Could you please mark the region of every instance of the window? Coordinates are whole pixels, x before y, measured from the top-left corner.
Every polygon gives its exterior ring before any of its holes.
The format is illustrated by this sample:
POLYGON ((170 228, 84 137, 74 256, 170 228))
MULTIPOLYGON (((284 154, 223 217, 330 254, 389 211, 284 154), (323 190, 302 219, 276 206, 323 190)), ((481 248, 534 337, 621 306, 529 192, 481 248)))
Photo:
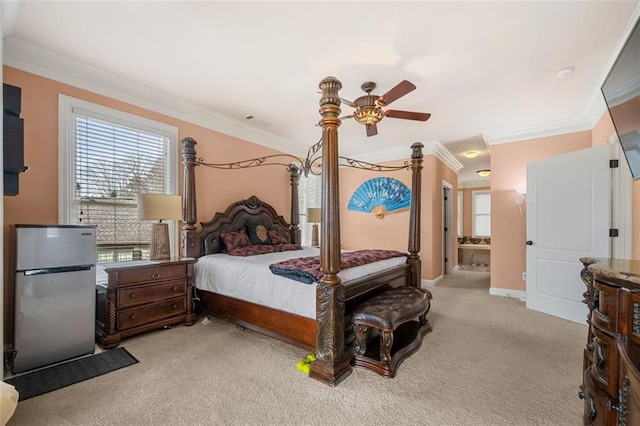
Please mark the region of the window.
MULTIPOLYGON (((137 196, 141 193, 177 193, 177 145, 177 128, 62 95, 59 101, 60 132, 59 137, 59 217, 61 223, 97 225, 97 262, 113 262, 149 258, 152 222, 138 220, 137 196)), ((177 224, 174 220, 171 231, 172 236, 177 235, 177 224)), ((177 241, 172 242, 172 252, 177 253, 177 241)))
POLYGON ((473 228, 472 232, 474 237, 491 237, 491 195, 489 191, 472 191, 472 198, 473 220, 473 228))
POLYGON ((312 207, 321 207, 321 176, 317 175, 309 174, 306 178, 303 174, 300 178, 299 183, 299 208, 300 216, 301 244, 304 246, 311 246, 312 238, 312 224, 308 223, 306 219, 307 212, 307 208, 312 207))

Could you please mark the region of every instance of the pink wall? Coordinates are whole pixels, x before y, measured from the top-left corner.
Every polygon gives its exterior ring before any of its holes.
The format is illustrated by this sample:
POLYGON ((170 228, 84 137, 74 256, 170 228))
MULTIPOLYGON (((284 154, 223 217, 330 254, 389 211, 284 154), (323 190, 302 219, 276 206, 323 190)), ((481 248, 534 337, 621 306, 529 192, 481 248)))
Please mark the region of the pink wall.
MULTIPOLYGON (((350 198, 357 187, 367 180, 377 176, 388 176, 397 179, 411 188, 411 171, 403 171, 380 173, 348 168, 342 168, 340 175, 341 230, 341 241, 344 249, 379 248, 407 251, 409 228, 409 211, 405 210, 388 214, 381 221, 370 214, 345 210, 350 198)), ((455 195, 457 188, 457 174, 431 154, 424 157, 422 176, 421 242, 422 278, 432 280, 443 274, 442 261, 442 181, 445 180, 453 185, 453 212, 458 207, 455 195)), ((452 264, 457 265, 457 250, 453 250, 452 264)), ((412 153, 407 146, 407 158, 412 153)), ((452 229, 456 229, 455 214, 452 229)), ((400 164, 403 162, 399 161, 385 164, 400 164)))
MULTIPOLYGON (((491 287, 496 288, 526 291, 526 286, 521 273, 526 270, 525 244, 526 236, 526 218, 521 215, 514 199, 521 197, 514 189, 526 185, 526 166, 528 162, 590 147, 592 143, 590 131, 574 133, 512 143, 492 145, 491 150, 491 193, 492 209, 491 226, 492 230, 491 243, 491 287)), ((526 216, 526 201, 523 210, 526 216)))
MULTIPOLYGON (((24 135, 25 163, 31 169, 20 176, 20 195, 4 197, 4 271, 4 319, 5 339, 13 325, 11 305, 13 294, 8 275, 8 224, 58 223, 58 95, 63 94, 172 125, 179 129, 179 140, 190 135, 198 142, 197 149, 198 155, 211 162, 226 162, 277 153, 271 149, 229 136, 183 121, 150 111, 8 67, 4 67, 4 82, 22 88, 22 116, 25 126, 24 135)), ((230 171, 200 168, 196 172, 198 221, 211 220, 213 212, 222 210, 232 202, 255 195, 270 203, 288 220, 290 208, 290 190, 288 174, 284 168, 260 168, 230 171)))

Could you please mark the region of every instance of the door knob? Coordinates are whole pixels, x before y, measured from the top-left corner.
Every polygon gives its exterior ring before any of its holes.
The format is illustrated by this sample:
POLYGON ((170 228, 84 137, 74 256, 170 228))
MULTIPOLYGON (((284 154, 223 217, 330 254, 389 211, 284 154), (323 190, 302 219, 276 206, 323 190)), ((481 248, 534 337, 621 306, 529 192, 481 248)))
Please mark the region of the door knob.
POLYGON ((525 243, 526 245, 531 246, 533 245, 533 241, 529 240, 528 239, 525 243))

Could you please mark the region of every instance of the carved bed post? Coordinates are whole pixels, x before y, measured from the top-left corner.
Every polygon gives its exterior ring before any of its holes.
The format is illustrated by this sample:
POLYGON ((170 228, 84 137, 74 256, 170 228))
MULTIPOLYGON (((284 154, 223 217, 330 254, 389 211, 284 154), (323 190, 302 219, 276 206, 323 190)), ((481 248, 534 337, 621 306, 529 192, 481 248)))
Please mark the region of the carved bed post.
POLYGON ((320 102, 321 125, 323 129, 322 144, 322 181, 321 240, 320 257, 322 276, 316 288, 317 354, 316 360, 312 365, 309 376, 331 386, 337 385, 351 373, 350 360, 346 357, 344 329, 345 301, 344 289, 337 274, 341 270, 339 193, 338 134, 337 130, 340 123, 340 100, 338 92, 343 85, 334 77, 327 77, 321 81, 319 86, 322 91, 320 102))
POLYGON ((291 197, 290 233, 291 241, 294 244, 301 244, 301 232, 299 226, 299 198, 298 187, 300 176, 300 171, 299 167, 293 164, 288 165, 288 170, 290 173, 291 197))
POLYGON ((195 169, 197 162, 195 146, 197 143, 194 139, 187 137, 182 140, 183 147, 182 154, 184 170, 183 189, 183 200, 182 215, 184 224, 181 241, 182 257, 200 257, 200 249, 198 239, 193 235, 196 228, 195 224, 197 220, 196 201, 195 174, 195 169))
POLYGON ((418 288, 421 288, 421 260, 418 254, 420 250, 421 210, 421 174, 423 159, 422 149, 424 144, 417 142, 411 146, 412 150, 411 160, 412 180, 411 194, 410 217, 408 246, 409 256, 408 262, 411 266, 411 285, 418 288))

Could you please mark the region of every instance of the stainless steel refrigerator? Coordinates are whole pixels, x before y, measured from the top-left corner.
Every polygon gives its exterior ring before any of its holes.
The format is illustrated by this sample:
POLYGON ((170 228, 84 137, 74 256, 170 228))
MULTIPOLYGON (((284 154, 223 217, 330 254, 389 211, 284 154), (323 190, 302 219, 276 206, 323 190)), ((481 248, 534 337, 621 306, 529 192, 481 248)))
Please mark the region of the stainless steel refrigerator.
POLYGON ((56 225, 13 225, 11 230, 15 248, 15 296, 14 341, 15 358, 12 372, 19 373, 95 352, 95 328, 96 226, 56 225))

